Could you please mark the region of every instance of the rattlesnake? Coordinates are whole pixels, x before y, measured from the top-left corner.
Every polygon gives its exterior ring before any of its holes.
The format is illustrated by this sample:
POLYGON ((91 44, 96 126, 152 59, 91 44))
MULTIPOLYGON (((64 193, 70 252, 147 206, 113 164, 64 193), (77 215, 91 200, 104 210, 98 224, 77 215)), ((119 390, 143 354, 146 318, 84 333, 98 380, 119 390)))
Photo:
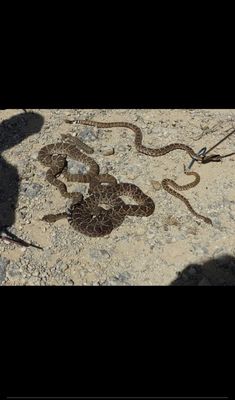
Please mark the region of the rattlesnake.
POLYGON ((183 201, 184 202, 191 213, 198 218, 202 219, 205 223, 213 225, 212 224, 212 222, 210 218, 204 216, 197 213, 192 207, 190 203, 185 197, 169 187, 169 185, 176 189, 180 191, 187 190, 196 186, 200 181, 200 176, 198 173, 191 171, 187 171, 185 165, 184 168, 184 173, 187 175, 191 175, 195 176, 195 180, 192 182, 188 184, 184 185, 179 185, 174 181, 170 179, 167 178, 162 180, 162 186, 167 192, 183 201))
POLYGON ((114 185, 105 187, 97 186, 94 193, 82 201, 72 204, 68 212, 60 213, 55 215, 51 214, 44 216, 43 220, 47 222, 54 222, 62 218, 67 218, 73 228, 88 236, 96 237, 97 236, 104 236, 111 233, 111 231, 121 225, 126 216, 133 216, 146 217, 150 215, 154 212, 155 206, 153 200, 142 192, 140 188, 133 184, 127 183, 121 183, 114 185), (119 196, 127 196, 133 198, 137 205, 126 204, 119 196), (110 206, 112 207, 109 209, 105 209, 99 205, 103 204, 110 206))
POLYGON ((208 155, 210 156, 200 155, 196 154, 193 149, 189 146, 181 143, 174 143, 170 144, 157 149, 148 148, 142 144, 142 139, 143 137, 141 129, 135 125, 131 123, 123 122, 110 122, 106 123, 89 120, 78 119, 77 122, 83 125, 94 126, 98 128, 103 128, 122 127, 131 129, 135 134, 135 146, 137 150, 141 153, 151 156, 155 157, 164 155, 172 151, 177 150, 182 150, 186 152, 194 159, 198 161, 204 162, 208 162, 210 160, 217 161, 221 160, 220 156, 216 154, 208 155))
POLYGON ((59 175, 63 174, 68 181, 74 181, 78 182, 89 183, 90 187, 94 187, 98 184, 104 183, 115 184, 117 183, 116 179, 111 175, 107 174, 99 174, 99 167, 96 161, 79 150, 81 149, 88 154, 93 153, 93 149, 81 141, 79 138, 63 134, 61 136, 63 141, 55 144, 50 144, 43 147, 38 154, 38 160, 45 166, 49 167, 46 174, 46 178, 49 183, 57 187, 63 197, 72 198, 82 199, 81 193, 77 192, 70 193, 67 191, 67 187, 63 182, 58 179, 59 175), (73 159, 81 162, 88 166, 89 170, 87 174, 70 174, 67 170, 67 156, 73 159))

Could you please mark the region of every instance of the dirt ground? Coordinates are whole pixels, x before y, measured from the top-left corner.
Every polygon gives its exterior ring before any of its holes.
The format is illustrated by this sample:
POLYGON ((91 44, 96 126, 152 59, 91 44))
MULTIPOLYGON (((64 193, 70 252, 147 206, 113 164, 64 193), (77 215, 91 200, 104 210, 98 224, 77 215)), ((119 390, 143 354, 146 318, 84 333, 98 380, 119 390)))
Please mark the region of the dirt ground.
MULTIPOLYGON (((91 119, 103 122, 130 122, 141 128, 143 135, 143 144, 148 147, 157 148, 175 142, 186 143, 197 152, 206 145, 208 149, 235 128, 235 110, 177 109, 91 109, 38 109, 24 110, 0 110, 0 226, 3 236, 6 224, 11 233, 25 241, 40 246, 43 250, 33 247, 22 247, 4 240, 0 240, 0 285, 7 285, 161 285, 166 286, 173 285, 235 285, 235 279, 235 155, 225 157, 222 161, 203 164, 195 162, 192 169, 200 174, 201 180, 197 186, 182 193, 197 212, 212 219, 212 227, 193 216, 182 201, 172 196, 160 187, 163 178, 171 178, 179 184, 191 183, 191 177, 184 175, 183 165, 188 165, 192 159, 183 151, 177 150, 160 157, 151 157, 137 152, 134 143, 134 133, 127 128, 98 129, 74 123, 69 124, 64 120, 91 119), (120 182, 134 183, 146 194, 152 198, 155 204, 155 212, 149 217, 127 217, 121 226, 105 237, 91 238, 73 230, 66 219, 49 224, 40 219, 46 214, 66 211, 71 201, 62 197, 57 189, 45 180, 46 168, 37 161, 38 152, 43 145, 60 142, 60 134, 69 133, 80 138, 95 150, 92 156, 99 164, 101 173, 111 173, 120 182)), ((235 132, 213 151, 222 155, 235 152, 235 132)), ((68 184, 68 190, 79 190, 87 197, 87 185, 78 183, 68 184)), ((84 171, 84 166, 70 159, 69 166, 71 172, 84 171)))

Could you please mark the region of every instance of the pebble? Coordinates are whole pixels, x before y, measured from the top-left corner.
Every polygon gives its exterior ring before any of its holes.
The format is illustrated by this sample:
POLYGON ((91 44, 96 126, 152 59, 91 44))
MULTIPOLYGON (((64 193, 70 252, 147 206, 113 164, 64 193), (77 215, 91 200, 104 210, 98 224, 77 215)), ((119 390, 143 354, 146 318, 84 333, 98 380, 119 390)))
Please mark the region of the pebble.
POLYGON ((120 273, 119 274, 115 276, 115 280, 116 279, 122 282, 126 282, 129 281, 129 280, 131 276, 129 272, 125 271, 126 272, 120 273))
POLYGON ((155 180, 151 180, 151 184, 153 188, 157 191, 161 189, 162 185, 161 186, 161 182, 155 180))
POLYGON ((13 263, 10 263, 7 269, 6 273, 8 278, 21 278, 22 274, 22 269, 17 265, 13 263))
POLYGON ((58 261, 60 262, 56 262, 58 263, 54 266, 55 270, 64 272, 65 271, 69 268, 68 264, 63 262, 64 261, 58 261))
POLYGON ((33 152, 30 156, 31 159, 34 160, 38 160, 38 153, 39 151, 35 152, 33 152))
POLYGON ((73 174, 79 173, 84 174, 85 174, 89 171, 89 167, 84 164, 74 160, 68 160, 68 171, 73 174))
POLYGON ((96 261, 99 260, 104 259, 108 259, 110 258, 110 254, 106 250, 102 249, 90 249, 89 251, 89 255, 92 259, 96 261))
POLYGON ((223 247, 219 247, 221 248, 217 248, 213 253, 213 258, 217 259, 218 258, 224 255, 225 252, 223 247))
POLYGON ((118 145, 116 147, 116 152, 118 153, 125 154, 127 151, 127 146, 122 144, 118 145))
MULTIPOLYGON (((177 226, 179 227, 181 225, 179 219, 177 218, 173 215, 170 215, 165 218, 164 217, 164 222, 166 225, 173 226, 177 226)), ((184 239, 185 236, 182 234, 181 235, 183 236, 178 238, 183 239, 184 239)))
POLYGON ((128 175, 128 179, 133 181, 137 179, 139 176, 139 174, 135 173, 129 173, 128 175))
POLYGON ((120 281, 116 280, 108 280, 110 279, 106 280, 100 285, 103 286, 121 286, 122 284, 120 281))
POLYGON ((68 279, 64 284, 66 286, 74 286, 75 284, 73 280, 72 279, 68 279))
POLYGON ((115 151, 113 147, 107 146, 103 146, 101 150, 100 151, 101 154, 105 156, 109 156, 114 154, 115 151))
POLYGON ((94 131, 92 127, 86 127, 88 128, 83 128, 83 130, 79 135, 79 139, 86 141, 96 141, 98 137, 98 133, 94 128, 94 131))
POLYGON ((31 199, 35 197, 39 194, 43 187, 41 184, 35 183, 23 183, 21 187, 21 191, 29 198, 31 199))

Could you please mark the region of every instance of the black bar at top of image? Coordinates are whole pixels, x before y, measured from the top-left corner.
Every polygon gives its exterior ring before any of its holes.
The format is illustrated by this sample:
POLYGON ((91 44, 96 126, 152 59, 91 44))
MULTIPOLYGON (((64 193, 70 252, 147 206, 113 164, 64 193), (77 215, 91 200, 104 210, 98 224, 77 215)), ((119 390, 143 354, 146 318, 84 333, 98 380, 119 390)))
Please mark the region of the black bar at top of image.
POLYGON ((92 76, 83 78, 78 71, 76 75, 72 74, 71 75, 57 77, 49 74, 44 79, 40 79, 40 74, 36 74, 26 79, 13 80, 13 78, 6 79, 1 83, 0 104, 0 108, 96 108, 168 108, 235 108, 234 83, 219 82, 209 78, 198 82, 193 76, 183 76, 172 73, 166 76, 161 76, 145 73, 141 76, 136 77, 128 73, 123 79, 117 79, 115 73, 112 77, 104 75, 99 77, 92 76))
POLYGON ((135 396, 131 397, 115 397, 117 396, 111 397, 113 396, 107 397, 94 397, 64 396, 52 396, 48 397, 38 396, 24 396, 26 397, 20 396, 7 396, 6 399, 9 400, 31 400, 47 399, 56 400, 56 399, 60 400, 64 399, 73 400, 120 400, 140 400, 144 399, 149 400, 200 400, 224 400, 229 399, 229 396, 171 396, 161 397, 155 396, 151 397, 145 396, 147 397, 141 397, 135 396))

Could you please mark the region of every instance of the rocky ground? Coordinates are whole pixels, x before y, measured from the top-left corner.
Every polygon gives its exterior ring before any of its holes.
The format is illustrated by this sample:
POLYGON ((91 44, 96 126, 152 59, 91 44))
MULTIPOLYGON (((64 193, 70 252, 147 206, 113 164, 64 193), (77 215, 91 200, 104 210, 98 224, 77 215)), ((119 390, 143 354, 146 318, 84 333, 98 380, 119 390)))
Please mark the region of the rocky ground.
MULTIPOLYGON (((101 129, 66 123, 65 119, 92 119, 104 122, 121 121, 132 122, 141 128, 144 136, 143 143, 150 147, 159 147, 176 141, 191 145, 196 152, 205 146, 210 147, 225 136, 235 124, 235 110, 191 110, 186 109, 146 110, 131 109, 113 110, 100 109, 94 110, 37 109, 28 111, 38 114, 38 127, 27 132, 28 119, 22 110, 0 110, 0 218, 1 226, 10 224, 9 231, 26 241, 41 246, 43 250, 32 247, 22 247, 0 240, 0 285, 205 285, 235 285, 235 187, 234 182, 235 155, 227 157, 220 163, 194 164, 193 170, 199 172, 201 180, 198 186, 184 193, 196 211, 212 219, 213 227, 192 216, 184 204, 161 188, 161 180, 168 177, 182 184, 190 182, 191 178, 184 175, 183 164, 189 165, 190 157, 183 151, 175 151, 161 157, 151 157, 137 152, 134 145, 134 135, 131 130, 122 128, 101 129), (46 168, 37 161, 38 150, 44 145, 60 141, 61 132, 76 135, 96 150, 92 156, 100 166, 101 173, 110 172, 120 182, 130 182, 135 184, 154 200, 156 206, 154 214, 146 218, 128 217, 121 226, 106 237, 91 238, 74 231, 65 219, 50 225, 40 220, 45 214, 65 211, 70 202, 61 196, 57 189, 45 181, 46 168)), ((227 154, 235 150, 235 134, 219 145, 215 152, 227 154)), ((87 184, 68 184, 69 190, 78 190, 87 195, 87 184)), ((71 171, 84 170, 84 166, 72 160, 68 164, 71 171)))

